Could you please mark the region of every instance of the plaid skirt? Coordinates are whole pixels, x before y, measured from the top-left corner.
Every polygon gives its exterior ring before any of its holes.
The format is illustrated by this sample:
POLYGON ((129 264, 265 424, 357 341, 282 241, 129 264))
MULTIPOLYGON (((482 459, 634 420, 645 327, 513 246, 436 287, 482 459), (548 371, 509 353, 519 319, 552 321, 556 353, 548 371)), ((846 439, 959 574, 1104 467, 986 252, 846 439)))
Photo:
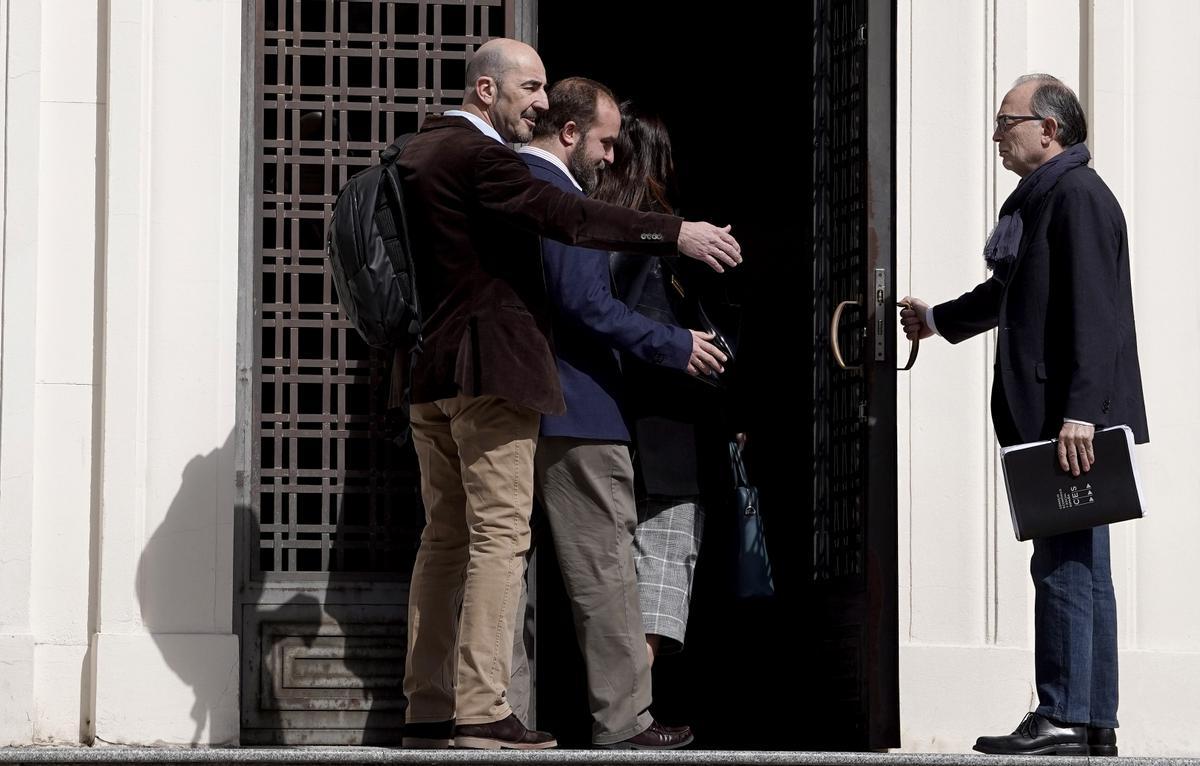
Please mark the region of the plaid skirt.
POLYGON ((644 632, 661 636, 660 653, 676 652, 682 650, 687 624, 695 569, 701 542, 704 519, 703 507, 692 498, 651 498, 640 500, 638 510, 638 524, 634 537, 634 551, 644 632))

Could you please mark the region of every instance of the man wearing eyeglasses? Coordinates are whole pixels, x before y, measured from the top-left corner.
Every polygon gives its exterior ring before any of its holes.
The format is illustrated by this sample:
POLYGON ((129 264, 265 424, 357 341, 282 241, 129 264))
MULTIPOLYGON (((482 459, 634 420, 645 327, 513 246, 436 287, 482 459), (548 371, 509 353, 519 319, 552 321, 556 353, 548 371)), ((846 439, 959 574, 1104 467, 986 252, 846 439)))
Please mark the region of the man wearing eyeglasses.
MULTIPOLYGON (((983 251, 992 277, 959 298, 931 307, 919 299, 905 297, 900 319, 910 340, 938 334, 954 344, 991 329, 998 329, 991 407, 996 435, 1001 446, 1057 438, 1060 467, 1076 476, 1089 471, 1094 460, 1093 435, 1097 427, 1128 424, 1139 444, 1149 441, 1134 327, 1127 226, 1116 198, 1089 165, 1086 118, 1076 95, 1059 80, 1043 73, 1021 77, 1005 97, 996 116, 993 135, 1003 166, 1023 179, 1001 208, 998 222, 983 251)), ((1039 703, 1011 735, 979 737, 974 749, 991 754, 1116 755, 1117 691, 1116 607, 1111 577, 1108 528, 1102 527, 1035 540, 1030 572, 1035 586, 1035 672, 1039 703)))

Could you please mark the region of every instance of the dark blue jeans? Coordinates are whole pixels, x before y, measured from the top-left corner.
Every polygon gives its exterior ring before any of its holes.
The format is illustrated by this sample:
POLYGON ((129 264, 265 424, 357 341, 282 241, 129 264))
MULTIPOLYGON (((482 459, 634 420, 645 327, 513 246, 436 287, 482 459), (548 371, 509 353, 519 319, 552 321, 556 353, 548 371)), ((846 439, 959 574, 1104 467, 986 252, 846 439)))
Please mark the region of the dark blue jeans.
POLYGON ((1039 705, 1036 712, 1069 723, 1113 728, 1117 727, 1118 683, 1117 631, 1116 607, 1111 572, 1108 526, 1035 540, 1031 568, 1035 591, 1035 668, 1039 705))

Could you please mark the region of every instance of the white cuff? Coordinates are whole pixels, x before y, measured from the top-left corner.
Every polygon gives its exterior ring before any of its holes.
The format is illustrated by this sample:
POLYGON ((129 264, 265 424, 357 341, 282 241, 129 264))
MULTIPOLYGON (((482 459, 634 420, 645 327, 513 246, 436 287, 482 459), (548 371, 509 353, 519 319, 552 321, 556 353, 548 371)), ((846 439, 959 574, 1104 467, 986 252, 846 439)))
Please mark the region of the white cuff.
POLYGON ((932 306, 928 306, 925 311, 924 321, 927 327, 935 334, 940 335, 934 322, 934 314, 932 306))
POLYGON ((1081 425, 1090 426, 1094 427, 1094 424, 1086 421, 1078 420, 1064 417, 1063 422, 1065 423, 1072 423, 1081 425))

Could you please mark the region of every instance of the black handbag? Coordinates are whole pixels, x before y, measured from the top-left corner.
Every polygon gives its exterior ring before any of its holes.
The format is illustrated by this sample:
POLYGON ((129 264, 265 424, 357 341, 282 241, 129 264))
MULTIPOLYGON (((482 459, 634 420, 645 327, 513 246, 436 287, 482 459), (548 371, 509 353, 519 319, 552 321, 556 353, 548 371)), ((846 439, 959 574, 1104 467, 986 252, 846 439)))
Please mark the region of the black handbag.
POLYGON ((742 450, 735 441, 729 441, 729 452, 734 481, 734 506, 738 516, 737 597, 743 599, 750 599, 774 596, 773 578, 766 545, 764 528, 759 509, 758 489, 750 484, 742 458, 742 450))
POLYGON ((667 284, 667 294, 674 314, 678 322, 684 327, 701 331, 712 335, 710 342, 718 348, 726 357, 723 372, 709 371, 694 378, 719 389, 727 389, 735 363, 736 348, 731 335, 722 331, 710 317, 696 292, 685 288, 682 276, 676 266, 665 258, 661 259, 663 278, 667 284))

